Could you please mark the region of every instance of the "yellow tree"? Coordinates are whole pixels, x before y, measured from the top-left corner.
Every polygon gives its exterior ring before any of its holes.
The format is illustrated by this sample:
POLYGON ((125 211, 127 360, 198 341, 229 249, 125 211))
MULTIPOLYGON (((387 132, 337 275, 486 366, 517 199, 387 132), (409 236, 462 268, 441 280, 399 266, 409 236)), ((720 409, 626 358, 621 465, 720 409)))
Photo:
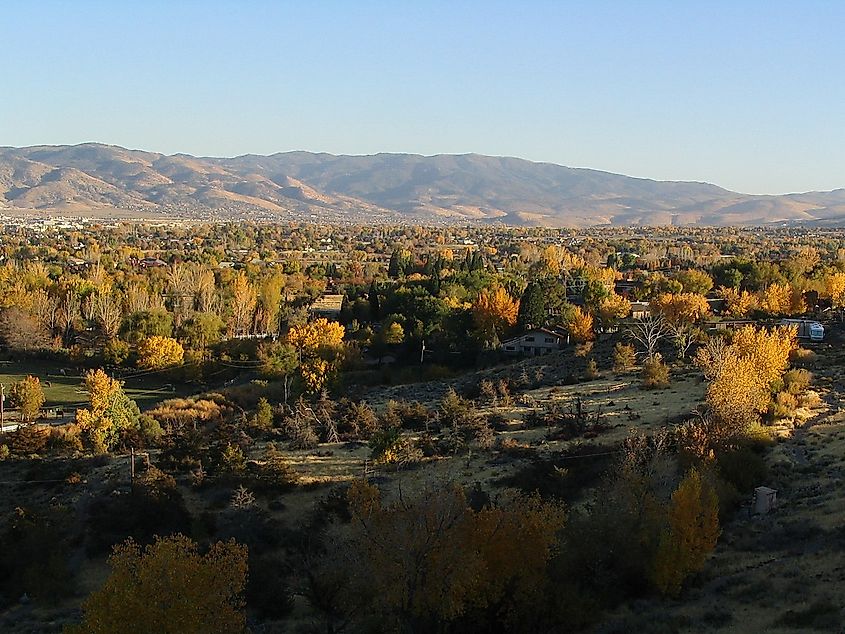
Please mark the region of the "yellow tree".
POLYGON ((599 319, 603 328, 608 328, 615 324, 618 320, 623 319, 631 314, 631 303, 626 298, 612 292, 610 295, 601 300, 599 307, 598 314, 599 319))
POLYGON ((740 319, 748 317, 752 311, 756 309, 758 304, 757 299, 754 294, 729 287, 720 287, 717 291, 718 296, 725 301, 725 305, 724 314, 729 317, 740 319))
POLYGON ((788 283, 781 284, 773 283, 760 292, 759 304, 762 310, 773 315, 782 315, 799 314, 805 312, 806 308, 803 298, 799 290, 794 288, 788 283))
POLYGON ((343 338, 345 334, 345 329, 341 324, 321 318, 308 323, 291 327, 287 335, 287 342, 296 349, 300 364, 300 374, 308 390, 313 393, 319 392, 325 385, 337 368, 343 351, 343 338))
POLYGON ((696 362, 710 381, 707 394, 708 402, 719 419, 736 427, 739 432, 755 421, 761 412, 767 408, 770 398, 772 384, 781 378, 788 366, 790 353, 797 346, 795 327, 781 326, 768 331, 764 328, 756 328, 749 325, 735 331, 732 342, 729 346, 710 345, 700 348, 696 355, 696 362))
POLYGON ((707 557, 715 547, 720 533, 718 515, 718 499, 712 487, 704 481, 696 469, 691 469, 673 494, 668 509, 668 526, 660 540, 651 579, 663 594, 676 595, 680 592, 683 582, 689 575, 702 569, 707 557))
POLYGON ((39 378, 29 375, 28 376, 12 385, 10 395, 14 404, 19 408, 21 422, 28 423, 35 419, 38 415, 45 401, 44 393, 39 378))
POLYGON ((257 298, 255 290, 244 272, 241 270, 234 280, 233 285, 232 312, 230 323, 230 328, 235 335, 247 334, 252 323, 252 319, 256 304, 257 298))
POLYGON ((660 295, 649 304, 652 311, 662 314, 670 325, 676 325, 682 323, 691 324, 699 321, 709 313, 709 306, 705 296, 693 293, 665 293, 660 295))
POLYGON ((573 340, 578 343, 582 343, 594 339, 593 318, 591 314, 580 307, 576 307, 571 313, 567 322, 566 327, 573 340))
POLYGON ((145 339, 138 345, 138 367, 148 369, 161 369, 178 366, 182 364, 184 357, 184 350, 181 344, 173 338, 155 335, 145 339))
POLYGON ((845 304, 845 273, 841 272, 835 272, 826 276, 824 281, 825 287, 825 294, 831 299, 833 308, 842 308, 845 304))
POLYGON ((152 545, 143 548, 131 539, 115 548, 109 559, 111 573, 102 588, 94 593, 83 603, 83 623, 68 629, 73 634, 109 634, 116 632, 131 634, 145 634, 149 632, 178 632, 184 634, 226 634, 246 631, 243 594, 247 576, 247 548, 233 541, 214 543, 205 555, 200 554, 196 542, 179 534, 168 537, 158 537, 152 545))
POLYGON ((111 448, 117 441, 121 431, 129 429, 137 429, 140 414, 137 404, 124 393, 120 382, 108 376, 102 369, 88 371, 85 376, 85 383, 89 396, 89 408, 76 410, 76 421, 86 433, 95 451, 102 453, 111 448))
POLYGON ((472 307, 473 318, 480 331, 485 335, 487 341, 491 341, 516 324, 519 307, 519 300, 514 300, 503 287, 496 287, 495 289, 482 291, 472 307))
POLYGON ((342 345, 345 329, 341 324, 322 318, 304 324, 291 327, 287 336, 288 342, 292 345, 302 354, 314 353, 322 348, 337 348, 342 345))

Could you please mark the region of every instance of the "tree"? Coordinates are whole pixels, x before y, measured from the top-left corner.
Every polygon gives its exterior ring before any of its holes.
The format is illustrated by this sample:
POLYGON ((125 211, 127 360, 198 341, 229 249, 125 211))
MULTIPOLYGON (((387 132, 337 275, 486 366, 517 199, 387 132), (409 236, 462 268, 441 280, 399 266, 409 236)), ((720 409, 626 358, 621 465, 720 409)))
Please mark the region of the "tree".
POLYGON ((668 526, 661 537, 657 553, 652 576, 656 587, 664 594, 675 595, 679 593, 683 583, 687 576, 702 569, 708 555, 715 547, 720 533, 718 514, 718 499, 713 489, 701 476, 697 470, 693 468, 687 474, 673 494, 668 509, 668 526))
POLYGON ((214 344, 220 341, 225 330, 225 326, 221 318, 214 313, 200 312, 192 315, 183 322, 179 330, 179 337, 192 349, 201 351, 214 344))
POLYGON ((690 324, 700 321, 709 313, 709 304, 704 296, 691 293, 681 293, 675 294, 665 293, 660 295, 649 304, 652 311, 663 315, 668 323, 674 325, 683 323, 690 324))
POLYGON ((631 303, 625 298, 615 293, 611 293, 602 300, 599 306, 598 313, 599 320, 603 329, 613 327, 617 321, 626 317, 631 314, 631 303))
POLYGON ((506 330, 516 324, 520 301, 512 299, 502 286, 489 291, 482 291, 473 305, 472 312, 475 323, 488 342, 496 339, 506 330))
POLYGON ((350 538, 333 543, 322 561, 340 575, 346 606, 357 610, 363 597, 371 598, 365 612, 386 620, 380 629, 395 631, 439 631, 438 625, 454 620, 473 608, 490 611, 499 618, 516 619, 519 609, 530 610, 545 577, 546 564, 551 556, 564 520, 562 506, 533 497, 514 496, 476 511, 470 508, 462 489, 454 485, 426 489, 413 496, 402 496, 390 503, 383 503, 379 489, 363 481, 355 481, 349 489, 348 496, 353 519, 350 538))
POLYGON ((283 382, 284 396, 284 402, 286 406, 290 395, 293 374, 299 369, 299 354, 294 346, 286 342, 281 341, 262 345, 258 351, 258 357, 261 362, 260 371, 264 376, 272 378, 281 378, 283 382))
POLYGON ((707 401, 719 423, 730 426, 733 436, 742 435, 749 426, 758 420, 761 412, 767 409, 771 396, 771 387, 782 375, 788 366, 790 353, 796 346, 796 329, 792 327, 777 327, 769 331, 751 326, 746 326, 735 331, 732 342, 728 347, 717 343, 702 347, 696 352, 695 361, 710 382, 707 393, 707 401))
POLYGON ((173 320, 171 314, 163 309, 156 309, 133 312, 124 319, 121 329, 121 337, 130 343, 136 344, 145 338, 153 336, 171 336, 173 328, 173 320))
POLYGON ((744 290, 740 291, 734 288, 722 286, 716 291, 720 298, 724 300, 725 304, 724 314, 730 317, 739 319, 748 317, 752 311, 757 308, 757 298, 751 293, 744 290))
POLYGON ((841 272, 833 272, 825 277, 824 281, 825 285, 825 293, 831 300, 833 308, 842 308, 845 304, 845 273, 841 272))
POLYGON ((595 337, 593 329, 593 317, 589 312, 577 306, 572 312, 566 324, 566 328, 575 342, 580 343, 591 341, 595 337))
POLYGON ((233 283, 232 312, 230 322, 230 327, 233 334, 238 335, 247 334, 250 328, 257 300, 255 290, 242 270, 235 278, 233 283))
POLYGON ((666 323, 663 317, 659 315, 653 315, 642 319, 636 320, 628 330, 629 336, 643 348, 648 359, 654 358, 661 340, 665 338, 668 333, 666 323))
POLYGON ((704 296, 713 288, 713 279, 706 272, 696 269, 689 269, 678 272, 675 278, 681 283, 684 293, 698 294, 704 296))
POLYGON ((344 327, 340 324, 321 318, 302 325, 291 327, 287 335, 287 342, 298 352, 300 375, 309 391, 315 393, 321 391, 337 367, 343 348, 344 327))
POLYGON ((102 369, 88 371, 85 376, 85 383, 89 396, 89 408, 76 410, 76 422, 86 433, 96 452, 106 452, 116 444, 121 431, 138 429, 140 413, 137 404, 124 393, 120 382, 108 376, 102 369))
POLYGON ((368 294, 368 299, 370 306, 370 314, 372 319, 377 320, 380 318, 381 310, 380 300, 378 294, 378 290, 374 279, 371 283, 368 294))
POLYGON ((379 334, 382 342, 387 345, 397 345, 402 343, 404 339, 404 330, 401 324, 395 321, 392 321, 383 328, 379 334))
POLYGON ((788 283, 781 284, 773 283, 760 292, 760 297, 759 302, 761 310, 774 315, 784 315, 799 314, 806 311, 806 306, 800 292, 788 283))
POLYGON ((182 364, 184 357, 184 350, 180 343, 171 337, 153 336, 145 339, 138 345, 138 366, 141 368, 158 370, 177 366, 182 364))
POLYGON ((28 423, 37 418, 45 401, 44 393, 39 378, 29 375, 27 377, 17 382, 12 385, 10 395, 14 404, 18 407, 20 412, 21 422, 28 423))
POLYGON ((233 541, 214 543, 205 555, 200 554, 197 544, 185 536, 179 534, 168 537, 157 537, 153 544, 143 548, 131 539, 115 548, 109 559, 111 573, 102 588, 94 593, 83 603, 83 623, 68 629, 73 634, 109 634, 116 631, 131 634, 145 634, 149 632, 178 632, 184 634, 224 634, 246 631, 243 595, 247 576, 247 548, 233 541))
POLYGON ((299 326, 292 326, 287 335, 287 341, 292 345, 302 354, 313 353, 323 348, 336 349, 342 345, 345 329, 341 324, 321 318, 299 326))
POLYGON ((517 324, 521 330, 526 330, 539 327, 545 325, 547 315, 546 313, 543 289, 538 282, 529 282, 524 291, 520 300, 517 315, 517 324))

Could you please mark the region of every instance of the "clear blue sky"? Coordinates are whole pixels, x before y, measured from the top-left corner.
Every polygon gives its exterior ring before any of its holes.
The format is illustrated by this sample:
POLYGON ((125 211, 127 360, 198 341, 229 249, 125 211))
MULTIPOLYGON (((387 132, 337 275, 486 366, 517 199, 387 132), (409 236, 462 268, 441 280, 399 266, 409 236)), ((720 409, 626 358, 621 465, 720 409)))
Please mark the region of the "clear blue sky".
POLYGON ((0 145, 62 144, 95 141, 163 152, 224 156, 300 149, 338 153, 412 152, 425 154, 474 152, 518 157, 660 179, 706 180, 742 192, 773 193, 845 187, 845 2, 709 1, 526 2, 324 1, 69 1, 7 0, 2 7, 3 84, 0 94, 0 145))

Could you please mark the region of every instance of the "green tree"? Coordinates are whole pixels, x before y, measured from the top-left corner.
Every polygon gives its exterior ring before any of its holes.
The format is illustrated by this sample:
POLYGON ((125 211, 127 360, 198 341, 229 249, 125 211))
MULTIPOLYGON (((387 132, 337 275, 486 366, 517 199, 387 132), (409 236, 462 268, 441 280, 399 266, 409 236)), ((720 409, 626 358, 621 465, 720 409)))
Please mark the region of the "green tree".
POLYGON ((538 282, 529 282, 520 300, 517 316, 517 326, 522 330, 544 326, 547 316, 543 290, 538 282))

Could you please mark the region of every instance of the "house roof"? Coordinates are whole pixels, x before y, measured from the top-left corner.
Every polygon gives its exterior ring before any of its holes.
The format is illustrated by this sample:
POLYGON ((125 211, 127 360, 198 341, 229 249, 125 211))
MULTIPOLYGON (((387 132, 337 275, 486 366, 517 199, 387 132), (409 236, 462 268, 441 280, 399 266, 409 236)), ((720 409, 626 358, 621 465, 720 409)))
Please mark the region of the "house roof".
POLYGON ((312 303, 309 310, 316 312, 341 312, 343 302, 344 294, 325 294, 312 303))

